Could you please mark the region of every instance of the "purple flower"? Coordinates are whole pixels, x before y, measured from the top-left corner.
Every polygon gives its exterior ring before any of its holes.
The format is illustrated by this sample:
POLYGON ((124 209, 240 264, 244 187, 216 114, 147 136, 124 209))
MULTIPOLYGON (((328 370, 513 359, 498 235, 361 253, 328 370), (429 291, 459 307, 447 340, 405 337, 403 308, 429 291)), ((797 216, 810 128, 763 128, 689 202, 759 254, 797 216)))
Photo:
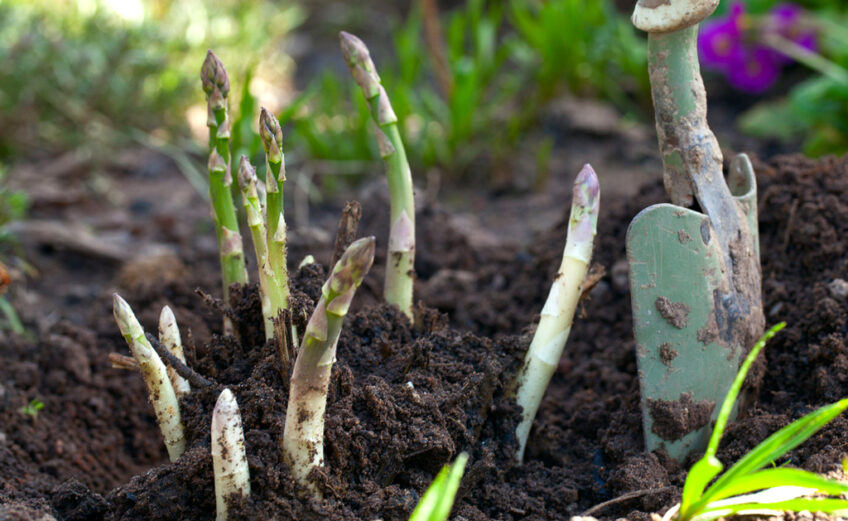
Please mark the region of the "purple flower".
POLYGON ((698 38, 698 44, 701 62, 704 66, 726 72, 728 69, 731 56, 740 51, 742 47, 742 17, 745 8, 739 3, 732 3, 728 18, 710 20, 703 23, 698 38))
MULTIPOLYGON (((802 8, 794 4, 788 3, 777 4, 770 12, 762 29, 766 33, 771 32, 791 41, 810 51, 816 51, 817 47, 816 35, 812 28, 804 23, 802 8)), ((785 55, 778 52, 779 61, 784 64, 790 63, 792 59, 785 55)))
POLYGON ((728 81, 736 89, 754 94, 763 92, 773 85, 779 77, 781 70, 781 65, 775 52, 769 48, 761 46, 754 47, 741 47, 728 58, 726 74, 728 81))
POLYGON ((783 3, 776 6, 761 20, 745 14, 744 4, 737 1, 732 4, 726 17, 704 22, 698 38, 698 43, 701 62, 705 67, 717 70, 725 74, 730 84, 740 90, 756 93, 763 92, 777 81, 783 65, 791 62, 790 58, 765 44, 771 35, 778 35, 812 51, 816 50, 816 34, 803 24, 803 10, 795 4, 783 3))

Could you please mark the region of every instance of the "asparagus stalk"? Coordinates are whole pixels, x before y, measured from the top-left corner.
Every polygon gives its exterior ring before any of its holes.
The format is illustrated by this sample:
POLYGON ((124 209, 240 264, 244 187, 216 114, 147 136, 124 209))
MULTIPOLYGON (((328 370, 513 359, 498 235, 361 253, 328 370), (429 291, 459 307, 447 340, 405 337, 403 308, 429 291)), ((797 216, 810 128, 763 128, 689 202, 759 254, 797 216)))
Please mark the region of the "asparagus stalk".
POLYGON ((265 223, 263 217, 262 205, 257 190, 257 178, 255 170, 245 155, 240 160, 238 175, 239 184, 242 192, 242 197, 258 263, 259 280, 266 339, 274 338, 275 334, 274 322, 280 311, 285 308, 283 304, 283 291, 269 260, 270 256, 265 223))
POLYGON ((176 461, 185 449, 184 431, 177 397, 165 366, 148 341, 141 326, 127 302, 118 295, 113 294, 113 310, 115 319, 121 332, 128 344, 132 354, 138 363, 147 388, 151 402, 171 461, 176 461))
POLYGON ((245 496, 250 496, 249 468, 246 455, 244 434, 237 402, 233 394, 229 389, 225 388, 220 394, 213 411, 211 427, 211 453, 213 461, 214 483, 216 499, 216 521, 226 521, 228 517, 227 499, 234 494, 245 496))
POLYGON ((539 324, 527 353, 516 383, 516 401, 523 409, 522 418, 515 431, 520 445, 516 455, 518 462, 522 461, 528 435, 544 393, 556 369, 571 329, 573 318, 586 277, 591 257, 594 237, 596 233, 600 191, 597 177, 591 166, 586 164, 578 175, 573 188, 573 197, 566 244, 561 265, 542 310, 539 324))
POLYGON ((372 116, 378 126, 377 137, 381 155, 386 164, 391 206, 390 226, 384 296, 387 302, 397 305, 408 317, 412 318, 415 234, 415 214, 412 179, 403 143, 398 129, 397 118, 366 46, 358 37, 345 32, 340 32, 341 50, 355 80, 360 87, 371 108, 372 116))
POLYGON ((222 269, 223 291, 225 301, 229 300, 229 286, 234 283, 247 284, 248 278, 245 264, 241 237, 231 191, 232 179, 230 171, 230 124, 227 108, 227 98, 229 91, 229 79, 223 64, 217 56, 210 50, 207 54, 201 70, 201 78, 203 89, 206 94, 208 110, 207 126, 209 127, 209 154, 208 167, 210 179, 210 195, 219 247, 222 269))
POLYGON ((266 157, 266 208, 268 259, 270 267, 274 274, 280 289, 282 301, 278 304, 274 303, 275 307, 274 312, 275 316, 283 309, 288 309, 289 301, 289 288, 287 266, 286 223, 284 218, 283 185, 286 179, 285 168, 285 158, 282 150, 283 138, 281 128, 276 118, 262 107, 260 118, 260 133, 266 157))
MULTIPOLYGON (((180 333, 177 325, 175 316, 169 306, 164 306, 160 314, 159 325, 159 339, 163 346, 173 355, 182 362, 186 362, 181 341, 180 333)), ((191 389, 188 381, 177 373, 175 369, 171 367, 167 367, 167 373, 177 396, 181 397, 189 393, 191 389)))
POLYGON ((282 444, 284 461, 289 465, 293 476, 315 496, 320 497, 319 489, 307 479, 312 469, 323 465, 324 414, 331 371, 335 359, 336 347, 343 321, 355 293, 372 264, 375 250, 375 239, 371 237, 357 240, 345 251, 322 288, 322 294, 308 323, 294 367, 290 383, 290 391, 282 444))

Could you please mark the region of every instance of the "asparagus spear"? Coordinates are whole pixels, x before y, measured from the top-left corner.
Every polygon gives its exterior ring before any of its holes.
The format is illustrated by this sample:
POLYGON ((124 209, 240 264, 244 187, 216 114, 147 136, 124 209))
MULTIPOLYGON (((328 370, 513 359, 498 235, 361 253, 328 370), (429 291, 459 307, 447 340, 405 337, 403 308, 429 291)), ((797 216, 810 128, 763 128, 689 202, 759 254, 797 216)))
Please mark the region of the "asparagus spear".
POLYGON ((290 391, 282 444, 284 460, 289 465, 294 477, 316 497, 321 497, 316 486, 307 479, 312 469, 323 465, 323 448, 324 418, 330 374, 335 359, 336 347, 343 321, 355 293, 372 264, 375 250, 375 241, 373 237, 358 239, 345 251, 322 288, 322 295, 308 323, 294 367, 290 383, 290 391))
POLYGON ((248 277, 245 264, 241 237, 231 191, 232 179, 230 172, 230 124, 227 108, 227 98, 229 91, 229 79, 223 64, 217 56, 210 50, 207 54, 201 70, 201 78, 203 89, 206 94, 208 109, 207 125, 209 129, 209 156, 208 167, 210 179, 210 192, 221 260, 224 299, 228 301, 230 283, 247 283, 248 277))
POLYGON ((113 294, 113 313, 118 326, 138 364, 148 390, 149 396, 171 461, 176 461, 185 449, 184 431, 178 401, 164 364, 154 350, 145 336, 144 331, 127 302, 118 295, 113 294))
POLYGON ((516 456, 519 462, 523 460, 524 451, 531 426, 545 391, 556 369, 572 326, 573 318, 589 266, 598 217, 600 189, 597 177, 591 166, 586 164, 578 175, 573 188, 573 198, 566 243, 561 264, 542 311, 539 324, 525 358, 523 367, 519 373, 516 385, 516 402, 523 407, 522 419, 515 430, 520 445, 516 456))
MULTIPOLYGON (((180 334, 174 314, 169 306, 164 306, 160 314, 159 325, 159 338, 161 343, 168 351, 182 362, 186 362, 182 347, 180 334)), ((190 392, 190 385, 188 381, 177 373, 175 369, 171 367, 167 367, 167 373, 169 378, 178 397, 184 396, 190 392)))
POLYGON ((266 198, 266 210, 268 258, 270 268, 273 272, 280 289, 282 300, 279 304, 274 303, 275 307, 274 312, 275 316, 283 309, 288 309, 289 302, 289 290, 287 266, 286 226, 283 208, 283 184, 286 179, 285 170, 285 158, 282 150, 283 138, 279 123, 275 117, 262 107, 260 117, 260 134, 265 152, 267 171, 265 184, 267 193, 266 198))
POLYGON ((371 108, 372 116, 378 126, 377 137, 381 155, 386 164, 391 206, 390 227, 384 296, 387 302, 397 305, 408 317, 412 318, 415 236, 415 214, 412 178, 405 151, 398 128, 396 116, 365 44, 357 37, 345 32, 340 32, 341 50, 355 80, 360 87, 371 108))
POLYGON ((242 191, 242 197, 247 216, 248 225, 250 229, 258 264, 259 280, 266 339, 275 338, 275 330, 274 323, 280 311, 284 308, 282 304, 283 299, 281 286, 276 278, 276 274, 270 264, 269 246, 266 242, 267 234, 261 204, 257 190, 257 178, 255 170, 248 160, 246 156, 241 156, 238 175, 239 184, 242 191))
POLYGON ((237 403, 233 393, 226 387, 220 394, 213 411, 211 427, 211 453, 213 461, 214 484, 216 499, 216 521, 226 521, 228 516, 226 499, 234 494, 245 496, 250 496, 250 480, 242 423, 237 403))

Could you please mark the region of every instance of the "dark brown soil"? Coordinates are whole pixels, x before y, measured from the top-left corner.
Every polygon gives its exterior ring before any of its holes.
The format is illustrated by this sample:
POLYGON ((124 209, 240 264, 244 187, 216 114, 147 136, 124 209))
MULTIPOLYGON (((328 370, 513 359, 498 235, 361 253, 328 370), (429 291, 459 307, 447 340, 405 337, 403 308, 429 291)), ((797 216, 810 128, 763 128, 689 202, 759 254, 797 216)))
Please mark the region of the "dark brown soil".
MULTIPOLYGON (((608 271, 585 301, 530 438, 524 465, 514 466, 516 408, 504 395, 523 354, 534 319, 542 305, 561 254, 567 216, 528 247, 476 248, 454 228, 449 214, 429 206, 419 216, 419 294, 423 300, 413 324, 392 308, 377 304, 379 273, 369 277, 341 337, 329 395, 324 469, 318 477, 325 499, 320 502, 303 499, 279 456, 287 392, 275 348, 264 343, 258 299, 253 288, 243 288, 233 306, 241 341, 219 336, 221 319, 193 292, 196 285, 216 294, 214 259, 180 250, 176 262, 187 265, 185 282, 161 276, 161 266, 122 272, 121 291, 151 331, 162 304, 170 303, 187 338, 189 364, 216 385, 196 389, 181 403, 190 448, 174 465, 168 462, 138 375, 108 367, 107 353, 127 350, 112 321, 107 293, 81 300, 81 324, 59 322, 38 333, 38 341, 5 338, 0 345, 0 518, 33 519, 42 511, 61 519, 211 519, 214 511, 209 434, 211 411, 222 385, 230 387, 238 398, 245 430, 253 496, 233 504, 233 519, 405 520, 435 473, 463 450, 472 455, 453 516, 471 520, 560 520, 632 491, 651 490, 593 512, 602 519, 644 519, 676 502, 688 465, 679 466, 662 453, 643 452, 636 368, 623 242, 628 222, 639 209, 664 198, 659 181, 629 199, 605 199, 594 259, 608 271), (47 404, 35 419, 21 413, 20 408, 37 396, 47 404)), ((813 161, 790 155, 755 165, 759 181, 764 304, 769 324, 785 319, 790 325, 766 348, 768 366, 757 404, 746 417, 729 426, 718 457, 729 464, 776 429, 816 407, 843 397, 848 380, 845 238, 848 234, 848 158, 813 161)), ((840 418, 787 457, 791 464, 819 472, 836 470, 848 448, 848 420, 840 418)), ((301 270, 293 280, 301 304, 293 317, 303 325, 324 276, 324 269, 314 264, 301 270)), ((382 225, 364 210, 361 235, 382 225)), ((295 245, 291 257, 296 263, 306 251, 295 245)))

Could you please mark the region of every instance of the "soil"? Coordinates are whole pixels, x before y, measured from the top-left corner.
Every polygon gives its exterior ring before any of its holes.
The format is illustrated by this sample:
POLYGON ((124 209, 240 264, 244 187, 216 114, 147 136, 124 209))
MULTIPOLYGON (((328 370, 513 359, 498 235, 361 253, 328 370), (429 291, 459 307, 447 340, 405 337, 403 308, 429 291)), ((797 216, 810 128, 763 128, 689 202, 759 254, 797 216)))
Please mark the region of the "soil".
MULTIPOLYGON (((190 189, 150 188, 172 174, 170 164, 151 165, 148 156, 129 156, 118 176, 131 200, 108 203, 126 211, 105 212, 104 202, 86 197, 72 203, 113 219, 96 227, 124 252, 124 258, 93 239, 58 241, 54 232, 24 240, 28 259, 41 270, 40 278, 13 287, 15 301, 31 332, 29 337, 3 336, 0 352, 0 519, 33 519, 47 515, 63 520, 210 519, 215 513, 209 433, 212 407, 224 385, 236 394, 243 418, 253 494, 247 499, 233 499, 232 519, 406 520, 435 473, 463 450, 471 456, 453 515, 466 520, 563 520, 613 498, 627 497, 591 512, 602 519, 643 519, 674 504, 691 461, 680 466, 662 452, 644 453, 635 355, 623 243, 628 222, 643 207, 666 199, 659 179, 634 194, 604 197, 594 261, 607 272, 581 304, 570 340, 533 427, 523 465, 515 465, 517 407, 506 397, 561 256, 567 218, 567 200, 558 202, 558 222, 539 231, 531 241, 482 241, 465 219, 430 202, 420 203, 417 294, 421 299, 413 321, 380 302, 383 253, 356 298, 340 340, 328 400, 324 469, 316 475, 325 500, 304 499, 279 455, 288 390, 276 349, 265 342, 256 287, 239 288, 230 306, 239 337, 221 336, 222 311, 195 293, 196 288, 220 295, 215 248, 203 204, 190 189), (189 366, 212 382, 181 400, 189 450, 175 463, 169 462, 138 374, 109 367, 109 352, 128 352, 111 318, 111 291, 124 295, 151 332, 163 304, 171 305, 183 332, 189 366), (23 414, 20 409, 36 397, 46 405, 37 415, 23 414)), ((790 324, 766 347, 766 375, 754 408, 728 427, 718 458, 728 465, 776 429, 819 406, 844 397, 848 376, 845 238, 848 234, 848 158, 815 160, 782 155, 767 162, 757 161, 764 300, 767 321, 790 324)), ((848 420, 840 417, 784 460, 816 472, 836 472, 848 450, 848 420)), ((327 266, 311 263, 294 274, 294 322, 303 327, 320 292, 327 266)), ((300 231, 293 234, 289 262, 295 266, 307 252, 325 264, 332 254, 332 238, 300 231)), ((388 227, 381 193, 365 192, 360 233, 384 237, 388 227)), ((72 192, 34 194, 33 220, 61 220, 72 192)), ((671 429, 703 420, 703 414, 669 411, 671 429)), ((335 211, 315 218, 316 228, 334 229, 335 211)))

